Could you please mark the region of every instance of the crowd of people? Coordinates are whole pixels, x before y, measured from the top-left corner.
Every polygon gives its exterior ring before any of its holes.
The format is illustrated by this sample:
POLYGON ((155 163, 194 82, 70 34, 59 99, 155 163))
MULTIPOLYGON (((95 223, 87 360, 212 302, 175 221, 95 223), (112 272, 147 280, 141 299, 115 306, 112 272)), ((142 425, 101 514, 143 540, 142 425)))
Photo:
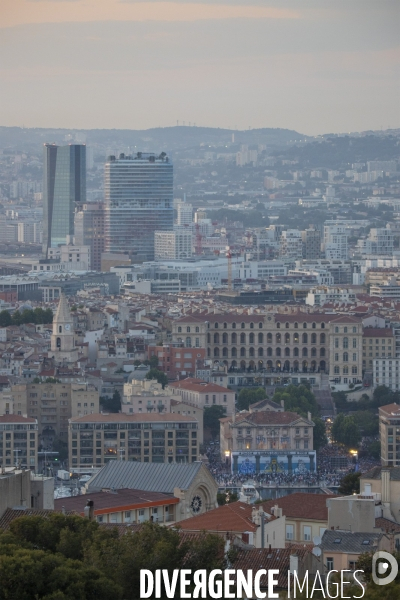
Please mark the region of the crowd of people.
MULTIPOLYGON (((317 467, 314 472, 304 469, 296 469, 291 473, 285 470, 277 470, 270 472, 264 471, 257 473, 248 468, 245 473, 239 469, 238 473, 233 473, 228 459, 221 458, 219 443, 215 443, 208 445, 205 452, 208 468, 220 487, 240 487, 251 479, 257 485, 275 487, 325 487, 329 488, 339 486, 341 480, 346 474, 356 471, 366 472, 375 466, 380 464, 379 460, 372 458, 366 451, 360 458, 355 454, 336 444, 330 444, 321 449, 317 454, 317 467)), ((364 444, 365 448, 369 445, 364 444)))

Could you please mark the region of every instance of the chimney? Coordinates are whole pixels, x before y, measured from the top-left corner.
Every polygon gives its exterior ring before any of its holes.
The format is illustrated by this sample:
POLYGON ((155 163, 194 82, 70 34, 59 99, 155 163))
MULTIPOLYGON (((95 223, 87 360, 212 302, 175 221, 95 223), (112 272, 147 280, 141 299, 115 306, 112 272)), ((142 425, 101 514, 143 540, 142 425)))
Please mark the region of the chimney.
POLYGON ((90 520, 94 520, 94 502, 90 500, 88 500, 87 504, 84 509, 84 517, 89 519, 90 520))

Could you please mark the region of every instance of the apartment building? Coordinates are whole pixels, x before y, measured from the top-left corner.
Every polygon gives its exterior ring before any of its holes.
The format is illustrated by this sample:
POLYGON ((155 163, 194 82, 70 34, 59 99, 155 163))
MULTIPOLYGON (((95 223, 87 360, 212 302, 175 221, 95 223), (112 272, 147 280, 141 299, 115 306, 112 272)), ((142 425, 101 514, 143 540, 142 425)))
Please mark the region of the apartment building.
MULTIPOLYGON (((195 375, 197 361, 205 358, 205 347, 192 347, 184 346, 182 342, 178 342, 175 344, 165 344, 161 346, 149 345, 148 350, 148 356, 149 360, 153 356, 157 356, 159 368, 166 373, 169 379, 173 380, 182 377, 189 377, 195 375)), ((199 343, 199 338, 195 337, 194 342, 199 343)), ((188 337, 185 341, 186 344, 190 338, 188 337)))
POLYGON ((381 448, 381 461, 383 466, 398 467, 400 466, 400 406, 394 403, 379 408, 379 421, 381 448))
POLYGON ((330 320, 330 358, 331 362, 330 367, 330 382, 334 384, 346 384, 359 382, 362 378, 362 361, 363 345, 362 340, 363 330, 361 320, 351 316, 343 315, 330 320))
POLYGON ((85 383, 34 383, 30 384, 19 384, 11 387, 11 391, 14 401, 14 405, 21 405, 23 413, 37 420, 39 434, 54 436, 59 436, 66 442, 68 435, 68 420, 72 417, 80 417, 90 413, 99 413, 99 392, 93 385, 85 383))
POLYGON ((374 385, 384 385, 394 391, 398 391, 400 388, 400 376, 399 372, 400 362, 400 358, 377 358, 373 360, 373 379, 374 385))
POLYGON ((37 472, 38 466, 38 423, 36 419, 15 415, 8 414, 0 416, 0 465, 4 467, 11 467, 17 465, 37 472))
POLYGON ((178 462, 183 463, 190 463, 198 460, 200 440, 199 423, 195 417, 179 414, 162 414, 152 413, 146 414, 99 413, 80 417, 70 418, 68 430, 69 452, 69 468, 84 468, 90 465, 101 467, 113 460, 164 463, 178 462))
POLYGON ((216 384, 207 382, 194 378, 189 378, 170 383, 168 389, 173 393, 180 396, 182 400, 190 402, 190 403, 203 409, 215 405, 222 406, 225 410, 227 415, 232 415, 235 411, 235 392, 229 389, 216 384))
POLYGON ((395 336, 393 330, 388 328, 383 328, 365 327, 363 333, 363 368, 372 371, 374 361, 378 358, 390 358, 395 357, 395 336))

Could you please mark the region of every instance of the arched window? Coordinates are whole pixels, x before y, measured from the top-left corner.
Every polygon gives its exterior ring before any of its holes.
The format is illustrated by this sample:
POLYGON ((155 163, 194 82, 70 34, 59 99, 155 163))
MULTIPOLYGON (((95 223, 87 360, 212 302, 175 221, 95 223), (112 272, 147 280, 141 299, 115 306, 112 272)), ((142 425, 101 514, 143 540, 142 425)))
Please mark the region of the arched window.
POLYGON ((249 350, 249 355, 250 357, 254 357, 255 356, 255 352, 254 347, 250 347, 249 350))
POLYGON ((263 348, 261 347, 259 348, 258 349, 258 356, 261 357, 263 356, 263 348))
POLYGON ((264 338, 263 333, 259 333, 258 336, 258 343, 261 344, 264 342, 264 338))
POLYGON ((352 366, 352 374, 357 374, 357 366, 352 366))
POLYGON ((320 357, 325 357, 325 348, 321 348, 320 351, 320 357))
POLYGON ((222 350, 222 356, 224 357, 228 357, 228 349, 229 348, 225 347, 222 350))
POLYGON ((280 328, 281 325, 279 321, 277 324, 277 328, 280 328))
POLYGON ((276 343, 280 344, 281 342, 281 335, 282 334, 278 333, 276 335, 276 343))
POLYGON ((343 374, 346 375, 348 374, 348 366, 344 366, 343 369, 343 374))
POLYGON ((222 342, 223 344, 227 344, 228 342, 228 335, 227 333, 223 333, 222 338, 222 342))
POLYGON ((241 333, 240 336, 240 342, 241 344, 245 344, 246 342, 246 335, 245 333, 241 333))
POLYGON ((232 357, 236 357, 237 355, 237 351, 236 347, 232 347, 231 351, 231 355, 232 357))
POLYGON ((245 357, 246 355, 246 350, 243 346, 241 349, 240 347, 240 355, 241 357, 245 357))
POLYGON ((296 357, 300 356, 299 355, 299 348, 297 347, 295 347, 293 351, 293 355, 296 357))
POLYGON ((286 357, 290 357, 290 348, 286 347, 285 350, 285 355, 286 357))
POLYGON ((314 321, 312 324, 312 328, 315 329, 316 328, 316 324, 314 321))
POLYGON ((307 333, 303 333, 302 336, 302 343, 307 344, 308 342, 308 337, 307 333))
POLYGON ((57 348, 61 348, 61 338, 59 337, 57 337, 56 342, 56 346, 57 348))
POLYGON ((243 321, 241 324, 241 328, 244 329, 245 328, 245 324, 243 321))
POLYGON ((214 357, 219 357, 219 348, 217 347, 215 348, 214 349, 214 357))
POLYGON ((186 328, 188 333, 190 333, 190 326, 189 326, 186 328))
POLYGON ((345 325, 344 329, 344 333, 347 333, 348 329, 345 325))
POLYGON ((311 357, 316 357, 317 353, 316 348, 314 347, 312 348, 311 349, 311 357))
POLYGON ((352 331, 354 332, 352 333, 357 333, 357 327, 353 327, 352 331))
POLYGON ((197 333, 199 333, 200 329, 198 326, 196 326, 195 331, 197 333))
POLYGON ((335 329, 335 333, 339 333, 339 327, 336 326, 335 329))
POLYGON ((207 341, 210 345, 211 341, 211 336, 209 332, 207 335, 207 341))
POLYGON ((307 327, 307 323, 305 322, 303 322, 303 329, 306 329, 307 327))
POLYGON ((298 324, 296 321, 294 324, 294 328, 297 329, 298 328, 298 324))
POLYGON ((343 354, 343 362, 348 362, 348 354, 349 353, 345 352, 343 354))
POLYGON ((285 333, 285 344, 289 344, 290 342, 290 335, 289 333, 285 333))
POLYGON ((62 327, 60 324, 59 329, 59 333, 62 333, 62 327))
POLYGON ((235 329, 236 329, 236 323, 232 323, 232 328, 235 329))
POLYGON ((237 342, 237 335, 234 331, 231 336, 231 340, 232 344, 236 344, 237 342))
POLYGON ((307 357, 308 355, 308 350, 305 346, 302 350, 302 355, 303 357, 307 357))
POLYGON ((254 324, 252 321, 250 324, 250 329, 254 329, 254 324))
POLYGON ((182 331, 182 327, 180 326, 178 326, 178 333, 181 333, 182 331))
POLYGON ((282 348, 278 347, 276 349, 276 356, 279 356, 280 358, 281 354, 281 349, 282 348))
POLYGON ((273 348, 269 347, 267 349, 267 356, 272 356, 272 349, 273 348))
POLYGON ((251 332, 249 335, 249 343, 254 344, 254 333, 251 332))
POLYGON ((295 332, 293 336, 293 342, 295 343, 299 343, 299 333, 297 332, 295 332))
POLYGON ((316 344, 317 342, 317 337, 316 333, 312 333, 311 336, 311 342, 312 344, 316 344))
POLYGON ((272 333, 267 333, 267 343, 272 343, 272 333))
POLYGON ((214 336, 214 343, 217 344, 219 343, 219 333, 215 333, 214 336))
POLYGON ((261 321, 259 324, 259 329, 262 329, 263 325, 263 324, 261 321))
POLYGON ((324 329, 325 327, 325 323, 321 323, 321 329, 324 329))
POLYGON ((223 328, 226 329, 227 329, 227 324, 225 321, 223 324, 223 328))
POLYGON ((285 328, 288 329, 289 329, 290 326, 288 322, 285 323, 285 328))
POLYGON ((218 322, 216 322, 214 326, 217 330, 218 327, 218 322))
POLYGON ((325 341, 326 337, 325 333, 321 333, 320 336, 320 344, 325 344, 325 341))

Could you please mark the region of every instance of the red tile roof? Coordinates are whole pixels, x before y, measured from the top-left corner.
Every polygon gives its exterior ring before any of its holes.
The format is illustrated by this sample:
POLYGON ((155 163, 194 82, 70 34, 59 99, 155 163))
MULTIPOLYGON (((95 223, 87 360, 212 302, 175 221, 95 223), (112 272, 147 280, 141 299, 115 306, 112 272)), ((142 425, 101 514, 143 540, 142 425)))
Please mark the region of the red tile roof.
POLYGON ((207 531, 216 532, 220 531, 225 532, 256 532, 257 526, 251 521, 252 513, 252 505, 238 501, 230 504, 224 505, 197 516, 192 517, 184 520, 179 523, 179 527, 184 531, 207 531))
POLYGON ((363 337, 378 337, 393 338, 395 333, 391 330, 393 329, 385 328, 375 328, 369 327, 371 328, 365 328, 363 332, 363 337))
POLYGON ((276 505, 282 509, 282 514, 288 518, 313 520, 322 521, 327 521, 328 517, 327 500, 331 498, 337 498, 338 496, 334 494, 324 494, 304 493, 300 492, 291 494, 275 500, 271 500, 262 504, 264 511, 270 513, 272 508, 276 505))
POLYGON ((400 405, 395 403, 379 407, 379 412, 381 412, 390 417, 391 416, 400 416, 400 405))
POLYGON ((249 422, 255 425, 287 425, 293 423, 299 419, 303 419, 309 423, 309 421, 297 413, 282 411, 270 411, 266 410, 264 411, 259 411, 252 413, 248 413, 245 415, 238 415, 236 418, 235 425, 238 426, 245 421, 249 422))
POLYGON ((21 415, 10 414, 6 414, 1 416, 0 417, 0 423, 23 423, 27 424, 30 423, 37 423, 37 420, 33 418, 29 418, 21 416, 21 415))
POLYGON ((192 378, 177 381, 169 384, 170 387, 177 389, 182 389, 195 392, 202 393, 228 393, 226 392, 235 393, 230 390, 222 386, 216 385, 218 384, 204 382, 204 381, 192 378))
MULTIPOLYGON (((261 569, 269 570, 276 569, 279 571, 278 580, 278 588, 287 590, 288 582, 288 573, 290 566, 290 556, 295 554, 299 557, 299 562, 303 562, 310 550, 309 548, 303 548, 294 550, 289 548, 281 549, 265 549, 260 549, 240 550, 234 562, 233 567, 237 570, 241 570, 245 572, 252 570, 254 576, 261 569)), ((260 579, 260 587, 264 589, 268 588, 268 575, 263 575, 260 579)))

